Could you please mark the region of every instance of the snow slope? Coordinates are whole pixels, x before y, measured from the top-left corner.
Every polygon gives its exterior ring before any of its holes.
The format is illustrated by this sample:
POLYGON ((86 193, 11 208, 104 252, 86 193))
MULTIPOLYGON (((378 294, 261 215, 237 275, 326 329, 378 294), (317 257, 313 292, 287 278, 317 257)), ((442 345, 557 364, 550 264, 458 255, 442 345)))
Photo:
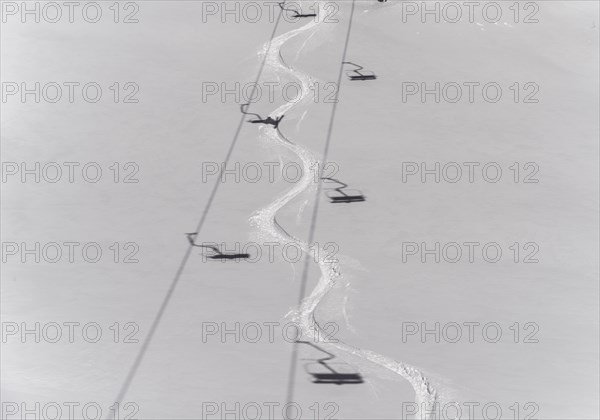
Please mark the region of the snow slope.
MULTIPOLYGON (((505 418, 514 418, 510 407, 517 402, 523 418, 537 406, 536 418, 598 418, 598 5, 593 2, 538 2, 540 23, 527 25, 508 22, 421 23, 417 18, 402 22, 402 2, 357 1, 346 58, 377 73, 377 81, 360 83, 343 80, 327 159, 339 168, 336 177, 367 195, 364 204, 332 205, 322 192, 314 240, 322 245, 333 241, 339 249, 336 283, 326 295, 328 263, 309 263, 306 292, 321 300, 307 300, 297 313, 304 260, 289 265, 278 253, 274 261, 222 263, 204 260, 195 248, 123 402, 135 402, 140 409, 135 418, 200 418, 207 403, 286 403, 292 343, 281 338, 253 343, 202 337, 206 323, 290 322, 290 313, 306 324, 334 322, 342 328, 334 335, 348 345, 366 351, 353 358, 340 343, 319 345, 336 356, 335 366, 344 371, 363 373, 363 385, 314 385, 308 373, 324 355, 309 346, 299 346, 293 398, 303 409, 303 418, 315 416, 310 407, 317 401, 323 418, 331 401, 340 408, 334 418, 400 418, 403 406, 416 401, 415 389, 400 375, 364 361, 378 354, 415 367, 431 381, 440 402, 498 403, 505 418), (436 102, 402 98, 402 82, 498 82, 509 99, 511 83, 533 81, 540 86, 539 103, 436 102), (498 162, 505 172, 501 182, 402 182, 402 162, 498 162), (420 262, 418 255, 402 260, 402 242, 467 242, 499 242, 506 256, 494 265, 478 256, 473 263, 420 262), (497 322, 505 333, 496 344, 478 338, 451 343, 401 336, 408 323, 497 322), (538 264, 513 263, 509 247, 514 242, 539 244, 538 264), (509 166, 515 163, 537 162, 539 183, 513 183, 509 166), (526 322, 536 323, 538 343, 523 343, 526 322), (521 335, 517 344, 509 327, 519 321, 521 335)), ((202 163, 223 161, 241 116, 236 98, 202 100, 202 82, 247 83, 255 79, 275 22, 201 21, 202 2, 141 2, 140 24, 2 24, 2 81, 96 81, 106 86, 115 81, 134 81, 140 86, 139 103, 2 103, 2 162, 99 162, 106 171, 100 182, 19 183, 11 180, 2 184, 2 240, 20 242, 98 241, 106 251, 112 242, 137 242, 139 263, 88 262, 26 263, 12 257, 2 268, 2 322, 98 322, 105 336, 98 342, 21 342, 11 337, 2 346, 2 402, 98 402, 107 414, 142 344, 113 342, 109 325, 132 322, 140 326, 136 338, 144 340, 188 246, 184 233, 193 231, 210 197, 215 177, 202 180, 202 163), (115 161, 139 164, 138 184, 113 183, 106 169, 115 161)), ((308 241, 317 187, 312 173, 303 182, 225 182, 219 187, 197 242, 308 241)), ((322 99, 289 104, 278 95, 273 102, 264 97, 250 109, 263 115, 286 115, 279 128, 291 144, 259 125, 244 123, 229 162, 295 162, 303 164, 322 159, 333 105, 322 99)), ((338 24, 280 23, 261 80, 336 82, 352 3, 339 1, 338 24)))

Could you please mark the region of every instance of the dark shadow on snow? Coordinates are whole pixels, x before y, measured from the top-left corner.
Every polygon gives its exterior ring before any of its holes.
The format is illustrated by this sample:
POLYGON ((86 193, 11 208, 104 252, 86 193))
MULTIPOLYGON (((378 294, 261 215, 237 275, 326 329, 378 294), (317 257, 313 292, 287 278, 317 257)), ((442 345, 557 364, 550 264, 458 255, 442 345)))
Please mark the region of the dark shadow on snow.
POLYGON ((356 69, 346 73, 351 81, 359 81, 374 80, 378 78, 374 73, 369 71, 361 72, 364 68, 364 67, 356 64, 352 62, 343 62, 343 64, 348 64, 356 67, 356 69))
POLYGON ((345 373, 336 371, 328 362, 335 358, 335 356, 313 343, 306 341, 295 341, 298 343, 306 344, 328 355, 328 356, 320 359, 316 359, 316 363, 324 368, 325 372, 311 372, 308 367, 312 363, 305 364, 305 370, 312 375, 313 379, 312 383, 319 384, 333 384, 337 385, 354 384, 359 384, 364 383, 361 373, 345 373))
POLYGON ((282 115, 274 119, 272 117, 262 118, 259 114, 247 112, 247 108, 250 104, 248 103, 240 105, 241 112, 246 115, 253 115, 257 119, 249 120, 247 121, 254 124, 262 124, 273 125, 275 129, 278 129, 278 126, 282 119, 283 119, 284 115, 282 115))
POLYGON ((322 180, 326 180, 334 182, 342 186, 334 189, 339 194, 337 195, 326 193, 326 194, 331 201, 331 203, 344 203, 361 202, 366 201, 366 197, 359 192, 361 191, 357 191, 357 194, 347 194, 343 191, 348 185, 338 180, 333 178, 323 177, 322 180))
POLYGON ((250 258, 250 254, 244 253, 222 253, 216 246, 210 245, 199 245, 195 244, 196 233, 186 233, 187 238, 189 242, 192 246, 204 248, 214 251, 214 254, 210 255, 202 254, 211 259, 216 260, 228 260, 245 259, 250 258))
POLYGON ((303 13, 298 13, 298 11, 292 9, 288 9, 284 8, 284 3, 286 2, 282 2, 278 3, 280 7, 283 11, 292 12, 295 14, 291 17, 297 18, 301 18, 316 17, 316 13, 305 14, 303 13))

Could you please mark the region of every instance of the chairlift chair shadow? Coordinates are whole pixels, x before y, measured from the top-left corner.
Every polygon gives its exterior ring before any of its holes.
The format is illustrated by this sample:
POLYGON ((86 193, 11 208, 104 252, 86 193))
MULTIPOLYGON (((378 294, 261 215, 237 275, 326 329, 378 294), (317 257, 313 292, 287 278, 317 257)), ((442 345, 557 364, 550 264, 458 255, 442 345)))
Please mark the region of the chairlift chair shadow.
POLYGON ((305 366, 305 370, 312 376, 312 383, 317 384, 333 384, 338 385, 359 384, 364 383, 361 373, 351 372, 344 372, 340 371, 342 366, 347 366, 343 364, 339 363, 314 362, 316 363, 310 363, 305 366))
POLYGON ((329 192, 326 193, 327 197, 331 199, 331 203, 342 203, 363 202, 367 199, 357 190, 347 190, 348 192, 355 191, 357 192, 353 194, 348 194, 341 192, 342 195, 334 195, 333 193, 329 192))
POLYGON ((189 242, 192 246, 197 247, 213 250, 215 254, 209 255, 202 254, 208 258, 214 260, 222 260, 220 261, 231 260, 246 259, 250 258, 250 254, 246 253, 222 253, 216 246, 210 245, 201 245, 195 244, 196 233, 186 233, 187 238, 189 242))
POLYGON ((286 2, 282 2, 278 3, 280 7, 283 11, 292 12, 295 14, 291 17, 300 18, 316 17, 317 16, 316 13, 310 13, 306 14, 302 13, 298 13, 298 11, 284 8, 284 3, 286 2))
POLYGON ((377 76, 373 72, 369 71, 362 71, 364 67, 351 62, 343 62, 343 64, 348 64, 356 67, 356 69, 346 72, 346 76, 347 75, 351 81, 359 81, 376 80, 377 76))
POLYGON ((339 187, 334 189, 335 193, 330 191, 326 192, 326 196, 329 198, 331 203, 343 203, 362 202, 366 201, 366 198, 359 190, 347 189, 343 191, 348 185, 336 179, 332 178, 324 177, 323 180, 327 180, 342 185, 339 187))
POLYGON ((241 112, 246 115, 252 115, 257 118, 246 121, 255 124, 262 124, 273 125, 274 129, 278 129, 279 124, 284 117, 284 114, 276 118, 275 119, 269 116, 266 118, 262 118, 259 114, 247 112, 247 108, 250 104, 248 103, 240 105, 241 112))
POLYGON ((316 362, 309 363, 304 366, 306 372, 312 376, 312 383, 319 384, 333 384, 337 385, 354 384, 359 384, 364 383, 364 381, 361 374, 354 371, 354 370, 350 365, 343 363, 331 363, 330 360, 334 359, 336 356, 313 343, 308 341, 297 341, 297 343, 306 344, 328 355, 328 356, 317 360, 316 362))

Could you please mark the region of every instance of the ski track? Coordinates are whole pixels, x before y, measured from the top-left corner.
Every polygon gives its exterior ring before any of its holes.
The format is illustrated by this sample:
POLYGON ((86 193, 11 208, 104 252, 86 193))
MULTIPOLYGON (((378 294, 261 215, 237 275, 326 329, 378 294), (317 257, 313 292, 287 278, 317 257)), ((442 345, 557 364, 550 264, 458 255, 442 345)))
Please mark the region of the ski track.
MULTIPOLYGON (((262 138, 274 146, 281 145, 296 154, 302 162, 303 176, 295 186, 267 206, 255 212, 250 218, 250 223, 259 229, 261 233, 284 243, 293 243, 318 261, 321 276, 316 286, 308 297, 304 298, 298 307, 287 315, 300 326, 305 337, 329 351, 337 351, 346 354, 340 358, 352 360, 351 364, 359 369, 366 368, 371 364, 387 369, 401 376, 411 384, 416 394, 415 399, 422 418, 423 413, 431 410, 438 401, 439 393, 429 380, 416 368, 371 351, 354 347, 338 340, 332 342, 327 340, 327 333, 320 326, 315 317, 315 312, 322 300, 340 280, 342 276, 338 261, 327 259, 327 252, 288 233, 277 221, 277 212, 303 192, 314 191, 320 181, 319 162, 309 150, 286 139, 279 131, 267 126, 261 126, 260 133, 262 138)), ((302 33, 317 29, 323 8, 319 1, 316 19, 312 19, 308 24, 280 35, 272 40, 270 48, 268 43, 263 46, 262 54, 267 54, 266 63, 271 70, 294 76, 302 85, 301 97, 295 102, 285 103, 271 113, 275 117, 284 114, 315 95, 310 89, 313 78, 287 65, 281 55, 281 48, 286 42, 302 33)), ((345 308, 341 309, 345 317, 345 308)))

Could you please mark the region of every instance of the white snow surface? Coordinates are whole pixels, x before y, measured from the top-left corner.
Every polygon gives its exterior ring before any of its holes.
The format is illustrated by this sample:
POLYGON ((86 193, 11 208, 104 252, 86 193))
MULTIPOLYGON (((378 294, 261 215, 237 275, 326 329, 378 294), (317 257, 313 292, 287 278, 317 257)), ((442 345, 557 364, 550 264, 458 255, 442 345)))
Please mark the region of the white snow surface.
MULTIPOLYGON (((14 257, 2 264, 1 313, 3 323, 97 322, 105 337, 94 344, 83 340, 35 343, 9 337, 1 343, 1 403, 97 402, 108 414, 189 246, 183 234, 195 228, 209 199, 216 177, 202 178, 202 163, 223 161, 241 117, 236 97, 202 99, 203 83, 252 83, 266 58, 260 81, 296 82, 304 86, 299 102, 269 101, 264 95, 249 111, 274 117, 285 114, 278 132, 267 126, 244 124, 229 162, 296 162, 304 174, 295 184, 277 176, 277 182, 222 182, 196 242, 277 242, 279 252, 272 263, 264 256, 257 263, 205 261, 195 248, 123 402, 135 402, 139 419, 202 419, 206 404, 286 403, 292 343, 276 331, 275 341, 238 342, 203 337, 203 323, 300 323, 307 339, 336 356, 333 365, 345 372, 361 372, 364 384, 337 386, 311 383, 311 377, 324 353, 299 344, 293 399, 303 408, 303 418, 315 418, 311 406, 317 402, 324 418, 326 403, 335 403, 339 419, 403 419, 406 404, 497 403, 504 418, 515 418, 510 407, 517 403, 524 419, 535 404, 538 419, 594 419, 599 417, 598 165, 599 109, 598 2, 541 1, 538 24, 471 22, 425 24, 414 18, 402 23, 402 2, 357 1, 346 59, 377 73, 377 81, 353 82, 342 79, 327 161, 336 163, 336 176, 368 197, 364 203, 330 204, 322 188, 313 247, 308 240, 318 181, 333 105, 308 87, 337 81, 352 2, 338 2, 337 23, 309 20, 293 23, 282 20, 271 43, 272 21, 253 23, 201 19, 203 1, 140 2, 139 24, 2 24, 2 81, 97 81, 107 87, 115 81, 134 81, 140 86, 139 103, 2 103, 2 162, 98 162, 106 169, 114 162, 136 162, 140 169, 137 184, 114 183, 106 172, 99 183, 21 183, 12 179, 2 184, 2 241, 40 243, 72 241, 101 243, 105 252, 113 242, 137 242, 139 263, 113 263, 110 255, 98 262, 22 263, 14 257), (506 88, 516 81, 539 84, 538 103, 434 102, 402 99, 402 82, 497 82, 506 88), (402 162, 498 162, 505 172, 500 182, 402 182, 402 162), (499 242, 506 255, 495 265, 477 256, 473 263, 421 262, 417 255, 402 261, 402 242, 469 242, 499 242), (475 322, 501 324, 503 334, 495 344, 476 337, 475 342, 402 339, 403 324, 475 322), (284 244, 297 243, 311 258, 305 299, 298 301, 305 260, 289 264, 280 255, 284 244), (539 247, 538 264, 513 263, 509 245, 534 241, 539 247), (509 168, 514 162, 539 164, 538 183, 514 183, 509 168), (139 324, 138 343, 114 343, 109 328, 114 322, 139 324), (524 323, 536 323, 538 343, 523 343, 524 323), (335 343, 322 341, 324 324, 338 324, 335 343), (328 242, 337 244, 336 262, 326 259, 328 242), (518 321, 522 334, 517 344, 509 327, 518 321)), ((328 2, 301 2, 305 11, 313 4, 324 15, 328 2)))

